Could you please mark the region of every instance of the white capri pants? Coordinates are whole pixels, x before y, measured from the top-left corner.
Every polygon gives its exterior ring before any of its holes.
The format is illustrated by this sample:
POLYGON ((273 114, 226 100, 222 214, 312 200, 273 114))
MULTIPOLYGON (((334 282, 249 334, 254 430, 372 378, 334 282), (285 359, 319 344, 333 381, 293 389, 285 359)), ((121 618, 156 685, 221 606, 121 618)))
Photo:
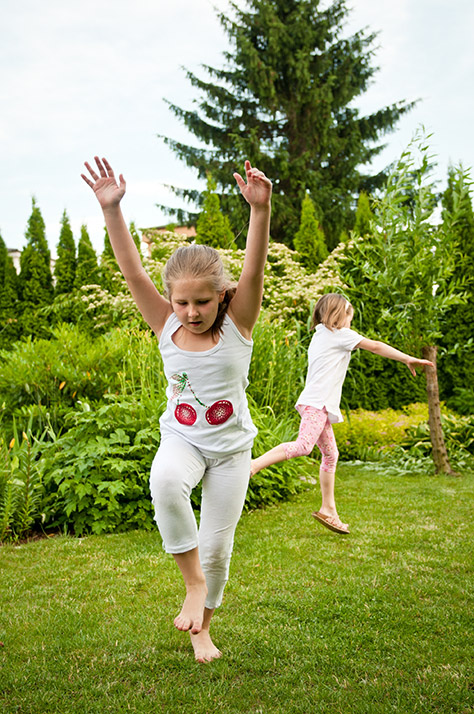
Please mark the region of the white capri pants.
POLYGON ((151 467, 150 489, 155 512, 155 519, 162 537, 165 551, 172 554, 184 553, 198 546, 201 566, 205 575, 208 593, 205 605, 210 609, 217 607, 221 604, 225 585, 227 581, 235 530, 243 508, 250 475, 251 449, 217 459, 204 457, 199 450, 177 435, 170 435, 163 438, 151 467), (202 479, 202 496, 199 531, 190 499, 191 491, 202 479))

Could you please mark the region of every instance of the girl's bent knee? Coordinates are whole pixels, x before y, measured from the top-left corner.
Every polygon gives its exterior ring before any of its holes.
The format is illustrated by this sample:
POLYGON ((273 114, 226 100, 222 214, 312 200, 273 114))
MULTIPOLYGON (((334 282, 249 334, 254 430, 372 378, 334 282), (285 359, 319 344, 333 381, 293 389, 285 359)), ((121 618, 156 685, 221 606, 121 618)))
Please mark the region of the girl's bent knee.
POLYGON ((156 508, 159 503, 160 509, 170 510, 174 510, 181 507, 188 502, 190 495, 190 489, 178 476, 173 470, 167 470, 166 473, 158 471, 152 471, 150 478, 150 490, 152 501, 156 508))
POLYGON ((309 456, 314 448, 314 444, 310 444, 304 441, 298 441, 285 443, 283 446, 287 459, 296 458, 302 456, 309 456))
POLYGON ((338 461, 339 453, 337 449, 329 454, 324 454, 322 459, 321 466, 321 470, 332 473, 335 472, 338 461))

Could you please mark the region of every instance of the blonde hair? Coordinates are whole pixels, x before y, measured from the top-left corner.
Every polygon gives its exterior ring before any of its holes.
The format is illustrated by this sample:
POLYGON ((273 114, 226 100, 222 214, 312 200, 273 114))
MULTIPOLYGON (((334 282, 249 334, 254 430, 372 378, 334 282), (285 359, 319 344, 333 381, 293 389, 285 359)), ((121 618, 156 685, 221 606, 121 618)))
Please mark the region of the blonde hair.
POLYGON ((165 265, 162 276, 164 289, 167 298, 171 299, 174 281, 184 278, 196 278, 207 280, 217 293, 226 292, 223 301, 219 303, 219 307, 215 322, 212 327, 213 335, 220 332, 225 314, 236 290, 236 286, 225 273, 221 258, 217 250, 209 246, 200 244, 192 244, 185 246, 181 246, 174 252, 165 265))
POLYGON ((311 328, 315 328, 318 324, 323 324, 329 329, 339 329, 343 327, 348 315, 352 317, 354 313, 351 303, 342 295, 335 293, 329 293, 322 296, 317 302, 313 311, 311 328))

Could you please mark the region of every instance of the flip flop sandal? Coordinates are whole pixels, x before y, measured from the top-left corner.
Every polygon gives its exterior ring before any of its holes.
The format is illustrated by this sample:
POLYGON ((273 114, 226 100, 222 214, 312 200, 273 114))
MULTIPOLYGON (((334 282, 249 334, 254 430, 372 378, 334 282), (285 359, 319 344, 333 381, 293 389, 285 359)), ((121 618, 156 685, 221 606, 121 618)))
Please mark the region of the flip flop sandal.
POLYGON ((312 516, 323 525, 329 529, 335 532, 342 534, 349 534, 349 529, 347 524, 343 524, 338 516, 329 516, 322 513, 318 511, 319 512, 313 512, 312 516))

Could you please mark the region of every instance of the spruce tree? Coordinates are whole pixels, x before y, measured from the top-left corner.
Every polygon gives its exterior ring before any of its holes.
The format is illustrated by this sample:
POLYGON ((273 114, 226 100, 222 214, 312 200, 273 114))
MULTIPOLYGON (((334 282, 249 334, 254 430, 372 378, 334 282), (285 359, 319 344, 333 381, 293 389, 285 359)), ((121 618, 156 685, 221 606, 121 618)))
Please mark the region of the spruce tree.
POLYGON ((196 242, 218 248, 235 248, 234 236, 231 229, 228 217, 223 215, 220 208, 220 202, 219 197, 216 192, 216 184, 211 175, 208 173, 207 188, 204 194, 204 199, 202 211, 199 215, 196 225, 196 242))
POLYGON ((315 272, 320 263, 327 257, 328 253, 326 245, 324 233, 320 226, 316 213, 315 205, 307 193, 302 201, 300 226, 294 238, 294 248, 299 253, 301 261, 310 272, 315 272))
MULTIPOLYGON (((200 94, 197 110, 187 110, 169 102, 170 109, 207 148, 191 146, 167 137, 162 137, 175 153, 203 179, 210 171, 220 188, 222 209, 230 217, 235 233, 245 224, 245 209, 232 182, 233 171, 241 169, 247 157, 273 180, 272 238, 291 244, 298 228, 300 208, 306 189, 322 213, 322 225, 328 245, 332 250, 342 231, 353 225, 353 197, 363 189, 370 190, 381 183, 383 177, 365 175, 360 167, 368 164, 385 146, 379 142, 380 137, 393 129, 402 115, 414 105, 403 100, 362 117, 353 102, 368 89, 377 68, 372 65, 375 35, 362 30, 351 36, 343 36, 348 10, 345 0, 334 0, 327 8, 318 0, 247 0, 242 7, 230 2, 232 17, 218 14, 231 47, 224 55, 224 68, 205 67, 210 79, 201 79, 191 72, 186 75, 200 94)), ((174 188, 176 196, 202 204, 204 197, 200 191, 174 188)), ((170 213, 183 220, 185 211, 169 209, 170 213)))
POLYGON ((23 250, 20 259, 19 291, 21 302, 21 327, 23 335, 44 336, 48 334, 47 325, 47 319, 38 312, 40 308, 51 304, 53 299, 53 284, 51 268, 51 257, 45 233, 45 224, 40 210, 33 197, 32 202, 32 212, 30 216, 25 234, 27 244, 23 250))
POLYGON ((77 266, 74 285, 77 290, 86 285, 98 285, 100 282, 100 273, 96 254, 92 245, 86 226, 82 224, 80 237, 78 243, 77 266))
POLYGON ((59 240, 57 247, 57 258, 54 271, 55 283, 55 295, 68 294, 74 290, 76 267, 77 262, 76 257, 76 248, 72 231, 66 211, 64 211, 61 221, 61 228, 59 240))

